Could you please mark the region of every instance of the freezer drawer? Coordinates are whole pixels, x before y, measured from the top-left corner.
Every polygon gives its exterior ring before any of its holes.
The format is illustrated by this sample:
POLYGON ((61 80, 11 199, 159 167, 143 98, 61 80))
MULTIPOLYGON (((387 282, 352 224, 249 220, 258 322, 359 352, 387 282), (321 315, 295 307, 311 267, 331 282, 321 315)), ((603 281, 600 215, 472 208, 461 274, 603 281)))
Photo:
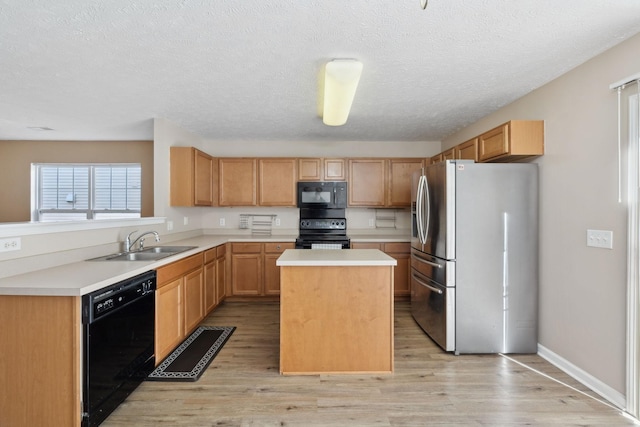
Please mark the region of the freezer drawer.
POLYGON ((431 279, 412 268, 411 271, 411 311, 414 318, 423 330, 439 345, 446 351, 455 351, 455 288, 451 287, 447 288, 440 285, 431 279))
POLYGON ((412 248, 411 255, 411 267, 419 272, 440 284, 447 287, 455 286, 455 261, 447 261, 417 250, 412 248))

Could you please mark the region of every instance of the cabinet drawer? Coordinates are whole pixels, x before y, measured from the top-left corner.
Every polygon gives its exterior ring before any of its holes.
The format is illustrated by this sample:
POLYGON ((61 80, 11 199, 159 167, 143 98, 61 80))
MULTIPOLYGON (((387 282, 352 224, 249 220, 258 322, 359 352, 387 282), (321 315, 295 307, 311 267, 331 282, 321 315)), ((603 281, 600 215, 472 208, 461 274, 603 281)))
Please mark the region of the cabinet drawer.
POLYGON ((294 243, 265 243, 265 252, 268 253, 282 253, 284 250, 289 249, 294 249, 295 245, 294 243))
POLYGON ((205 251, 204 254, 204 263, 207 264, 215 260, 216 258, 216 252, 217 254, 216 248, 212 248, 210 249, 205 251))
POLYGON ((164 266, 157 269, 157 287, 160 288, 168 282, 178 277, 183 276, 190 271, 201 267, 203 263, 203 254, 201 251, 200 253, 164 266))
POLYGON ((232 253, 261 253, 261 249, 262 243, 232 243, 231 248, 232 253))
POLYGON ((382 250, 386 253, 410 253, 410 243, 406 242, 393 242, 389 243, 384 243, 384 250, 382 250))

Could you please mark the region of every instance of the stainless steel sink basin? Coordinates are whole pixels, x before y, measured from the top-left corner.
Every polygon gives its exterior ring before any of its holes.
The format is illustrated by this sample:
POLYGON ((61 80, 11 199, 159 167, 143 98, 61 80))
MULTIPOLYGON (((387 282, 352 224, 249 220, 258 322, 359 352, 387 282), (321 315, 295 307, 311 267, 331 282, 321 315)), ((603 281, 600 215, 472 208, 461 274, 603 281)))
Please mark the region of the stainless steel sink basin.
POLYGON ((117 253, 91 259, 88 261, 150 261, 157 260, 177 254, 198 247, 196 246, 159 246, 147 248, 139 251, 117 253))
POLYGON ((155 247, 150 247, 138 252, 143 253, 178 253, 186 251, 192 249, 196 248, 196 246, 157 246, 155 247))

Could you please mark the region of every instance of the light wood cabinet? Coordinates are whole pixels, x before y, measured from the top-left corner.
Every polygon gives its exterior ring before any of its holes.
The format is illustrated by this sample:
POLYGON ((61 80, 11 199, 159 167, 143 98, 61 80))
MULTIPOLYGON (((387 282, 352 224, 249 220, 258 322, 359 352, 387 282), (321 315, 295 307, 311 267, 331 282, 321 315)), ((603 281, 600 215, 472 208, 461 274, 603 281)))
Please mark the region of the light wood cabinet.
POLYGON ((355 242, 350 245, 354 249, 378 249, 397 260, 397 264, 394 269, 394 297, 406 297, 410 295, 410 243, 404 242, 355 242))
POLYGON ((295 244, 291 242, 271 242, 269 243, 231 243, 231 284, 232 296, 249 296, 254 297, 277 296, 280 292, 280 269, 276 265, 276 261, 285 249, 294 249, 295 244))
POLYGON ((343 181, 347 179, 345 159, 328 158, 323 159, 324 171, 324 181, 343 181))
POLYGON ((216 256, 216 248, 212 248, 204 252, 204 264, 203 268, 204 278, 204 313, 206 315, 212 311, 218 303, 216 286, 217 274, 216 267, 217 269, 216 256))
POLYGON ((413 172, 420 170, 423 164, 422 159, 418 158, 394 159, 381 159, 349 159, 348 163, 349 167, 349 206, 374 207, 406 207, 410 205, 411 199, 411 181, 413 172))
POLYGON ((348 172, 349 176, 348 185, 348 205, 354 207, 384 207, 386 204, 386 179, 387 163, 385 159, 348 159, 348 172))
POLYGON ((440 154, 442 155, 441 160, 441 161, 450 160, 454 160, 455 158, 455 150, 456 149, 452 148, 448 150, 447 150, 440 154))
POLYGON ((346 180, 346 166, 345 159, 331 158, 298 158, 298 181, 342 181, 346 180))
POLYGON ((461 159, 472 160, 478 162, 478 138, 474 138, 470 140, 460 144, 454 147, 455 151, 455 159, 461 159))
POLYGON ((0 396, 0 426, 62 426, 79 427, 81 423, 81 382, 82 350, 81 297, 51 296, 23 296, 1 295, 0 301, 0 382, 2 389, 0 396))
POLYGON ((480 161, 490 161, 501 162, 521 160, 530 157, 544 154, 544 121, 537 121, 512 120, 478 136, 478 156, 480 161))
POLYGON ((170 147, 170 206, 213 206, 217 201, 217 190, 218 190, 216 169, 218 163, 209 155, 192 147, 170 147))
POLYGON ((184 310, 183 299, 182 278, 178 278, 159 287, 156 292, 155 336, 155 345, 156 365, 160 363, 183 339, 184 335, 184 310))
POLYGON ((387 196, 388 194, 387 206, 392 207, 408 207, 411 203, 411 191, 412 177, 413 173, 421 170, 423 163, 421 159, 389 159, 389 169, 387 181, 388 185, 387 196))
POLYGON ((231 271, 232 294, 235 296, 257 296, 262 295, 263 289, 263 268, 262 243, 231 243, 231 271))
POLYGON ((323 163, 321 158, 298 158, 298 181, 319 181, 323 180, 323 163))
POLYGON ((204 318, 203 285, 203 253, 199 253, 159 268, 157 270, 156 310, 155 325, 155 348, 156 364, 160 363, 191 331, 204 318))
POLYGON ((261 206, 286 206, 295 207, 297 195, 296 193, 297 171, 297 163, 296 159, 290 158, 264 158, 258 160, 258 169, 259 173, 258 186, 258 204, 261 206))
POLYGON ((277 260, 286 249, 295 249, 295 243, 264 243, 264 295, 280 295, 280 268, 276 264, 277 260))
POLYGON ((216 304, 220 304, 225 298, 226 294, 226 243, 225 245, 221 245, 216 248, 216 304))
POLYGON ((257 203, 257 159, 253 158, 218 158, 219 194, 219 206, 255 206, 257 203))

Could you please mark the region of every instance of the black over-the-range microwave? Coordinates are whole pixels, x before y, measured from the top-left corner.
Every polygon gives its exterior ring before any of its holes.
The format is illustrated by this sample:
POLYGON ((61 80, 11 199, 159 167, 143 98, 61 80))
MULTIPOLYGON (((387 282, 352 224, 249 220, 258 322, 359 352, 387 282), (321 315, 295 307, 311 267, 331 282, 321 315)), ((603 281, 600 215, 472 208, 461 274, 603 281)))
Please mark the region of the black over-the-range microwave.
POLYGON ((343 181, 329 181, 325 182, 297 182, 298 207, 306 209, 345 209, 347 206, 347 183, 343 181))

